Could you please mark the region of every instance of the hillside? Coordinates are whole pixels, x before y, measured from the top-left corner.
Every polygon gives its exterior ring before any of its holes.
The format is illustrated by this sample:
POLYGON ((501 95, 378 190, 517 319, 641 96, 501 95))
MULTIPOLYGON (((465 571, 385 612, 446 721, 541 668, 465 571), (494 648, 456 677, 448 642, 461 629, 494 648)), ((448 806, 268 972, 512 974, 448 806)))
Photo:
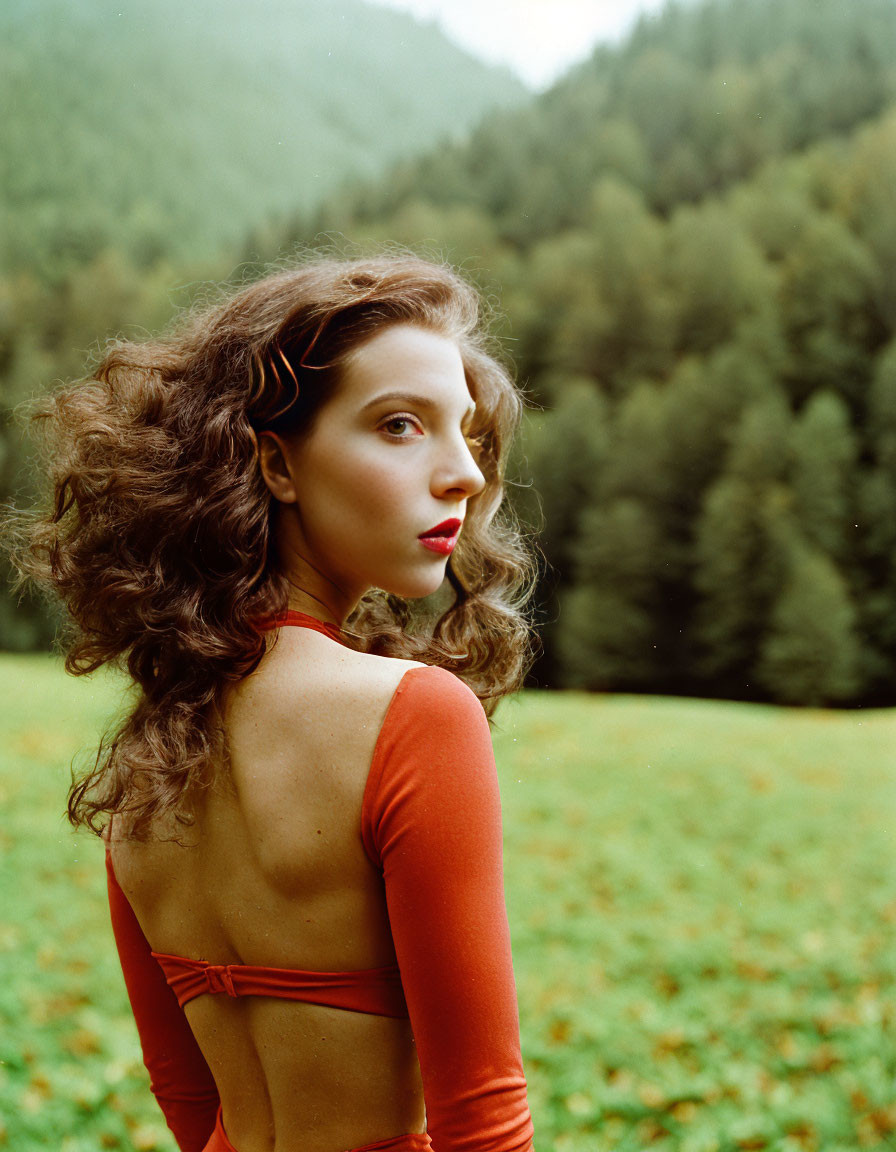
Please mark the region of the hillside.
POLYGON ((880 0, 704 0, 700 3, 670 3, 658 14, 642 18, 630 37, 618 47, 599 46, 593 55, 531 104, 487 116, 468 141, 429 151, 400 166, 361 194, 332 199, 306 225, 309 230, 350 223, 381 222, 411 203, 470 208, 487 215, 498 236, 520 248, 583 223, 590 217, 589 193, 598 179, 612 174, 638 190, 653 209, 666 216, 677 204, 697 201, 746 177, 767 159, 790 154, 832 134, 845 133, 882 111, 896 96, 896 1, 880 0))
MULTIPOLYGON (((464 140, 431 150, 281 226, 255 230, 215 273, 245 275, 330 231, 347 244, 397 242, 444 255, 469 269, 506 313, 503 329, 519 378, 542 409, 529 413, 512 495, 548 560, 538 597, 544 652, 532 679, 544 686, 865 707, 896 704, 896 64, 895 0, 706 0, 671 4, 617 48, 603 48, 544 95, 519 108, 492 113, 464 140)), ((91 340, 136 322, 154 328, 170 314, 172 270, 162 263, 143 269, 126 254, 97 251, 91 262, 56 285, 1 281, 10 349, 0 367, 9 397, 25 395, 33 383, 80 372, 91 340)), ((35 612, 8 630, 11 645, 26 647, 52 633, 35 612)), ((20 450, 11 436, 0 488, 14 492, 20 450)), ((0 600, 0 629, 12 614, 0 600)))
POLYGON ((434 25, 354 0, 258 0, 250 5, 232 0, 200 0, 186 5, 170 0, 7 0, 0 8, 0 145, 7 164, 2 199, 10 226, 5 267, 27 267, 54 274, 111 243, 145 266, 163 253, 182 259, 209 257, 268 215, 310 208, 348 176, 381 172, 388 163, 450 137, 459 138, 488 108, 525 101, 525 89, 509 72, 481 64, 448 41, 434 25))
POLYGON ((550 566, 539 593, 544 655, 534 673, 537 685, 777 700, 792 703, 893 704, 896 698, 896 235, 892 201, 896 178, 896 1, 881 0, 705 0, 670 4, 617 48, 604 48, 526 108, 489 115, 468 141, 415 158, 361 192, 336 197, 280 237, 284 250, 336 225, 354 242, 391 240, 442 252, 471 269, 504 306, 506 339, 520 379, 546 411, 529 416, 514 500, 533 527, 550 566))

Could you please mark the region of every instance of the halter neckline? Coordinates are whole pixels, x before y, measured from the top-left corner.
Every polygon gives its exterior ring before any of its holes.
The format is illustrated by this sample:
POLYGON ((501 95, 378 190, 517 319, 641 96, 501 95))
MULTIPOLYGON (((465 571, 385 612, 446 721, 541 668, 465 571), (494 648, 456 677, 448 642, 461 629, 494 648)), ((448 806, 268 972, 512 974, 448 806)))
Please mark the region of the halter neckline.
POLYGON ((324 622, 306 613, 293 609, 287 609, 283 613, 259 618, 256 625, 260 631, 266 631, 276 627, 287 626, 300 626, 319 632, 341 643, 345 643, 343 631, 336 625, 324 622))

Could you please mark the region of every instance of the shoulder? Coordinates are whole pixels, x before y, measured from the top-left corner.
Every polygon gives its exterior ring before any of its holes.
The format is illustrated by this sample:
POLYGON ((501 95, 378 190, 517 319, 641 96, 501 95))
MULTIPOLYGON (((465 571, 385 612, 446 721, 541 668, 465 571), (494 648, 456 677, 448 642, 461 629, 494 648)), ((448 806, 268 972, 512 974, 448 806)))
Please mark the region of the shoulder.
POLYGON ((368 792, 375 792, 387 777, 396 783, 413 779, 417 787, 424 780, 447 779, 493 772, 494 763, 489 726, 482 705, 470 688, 449 671, 439 667, 417 666, 408 670, 395 688, 384 716, 374 750, 368 784, 368 792))
POLYGON ((444 750, 449 743, 456 744, 476 734, 490 744, 490 731, 481 703, 471 689, 449 670, 415 661, 351 652, 346 654, 345 664, 338 684, 333 685, 332 702, 345 702, 346 713, 363 720, 364 727, 378 732, 373 754, 375 759, 397 745, 444 750))
POLYGON ((394 723, 400 718, 412 723, 416 720, 428 726, 433 725, 441 727, 458 722, 484 724, 487 731, 487 721, 480 701, 469 687, 453 673, 441 667, 415 664, 405 671, 395 689, 387 718, 394 723))
POLYGON ((255 670, 236 685, 230 694, 229 705, 235 712, 262 712, 266 717, 288 723, 297 718, 309 719, 326 716, 332 721, 336 715, 350 716, 359 710, 384 709, 407 670, 426 667, 414 661, 378 656, 356 651, 335 643, 329 638, 306 629, 283 629, 276 645, 269 650, 255 670))
POLYGON ((448 670, 416 661, 361 652, 333 643, 329 638, 304 630, 294 630, 299 634, 282 639, 252 675, 240 684, 234 694, 234 705, 260 706, 267 715, 274 713, 288 723, 290 718, 329 715, 331 723, 336 715, 361 719, 365 726, 382 721, 393 712, 406 718, 435 711, 445 720, 455 717, 484 718, 483 708, 472 690, 448 670))
POLYGON ((369 859, 380 864, 388 852, 424 833, 433 837, 433 843, 455 843, 459 835, 475 830, 477 835, 492 835, 500 826, 500 800, 496 768, 488 723, 480 701, 468 686, 444 668, 426 666, 409 669, 396 687, 380 729, 366 784, 362 810, 362 840, 369 859))

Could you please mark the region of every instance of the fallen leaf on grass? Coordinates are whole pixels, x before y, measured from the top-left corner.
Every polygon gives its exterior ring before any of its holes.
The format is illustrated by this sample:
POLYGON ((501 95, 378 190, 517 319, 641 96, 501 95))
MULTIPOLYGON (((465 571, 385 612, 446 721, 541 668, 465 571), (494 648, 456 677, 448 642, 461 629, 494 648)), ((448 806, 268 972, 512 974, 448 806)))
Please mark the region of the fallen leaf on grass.
POLYGON ((560 1045, 564 1045, 568 1043, 570 1039, 572 1031, 570 1021, 566 1019, 558 1019, 551 1022, 549 1029, 550 1038, 552 1043, 560 1045))
POLYGON ((638 1088, 638 1095, 642 1103, 647 1107, 653 1109, 660 1109, 664 1107, 667 1102, 667 1096, 663 1089, 657 1085, 650 1083, 642 1083, 638 1088))
POLYGON ((89 1029, 81 1028, 65 1037, 62 1041, 62 1047, 71 1054, 77 1056, 86 1056, 96 1054, 102 1051, 102 1044, 99 1036, 89 1029))
POLYGON ((814 1049, 810 1056, 809 1063, 813 1070, 820 1073, 827 1072, 843 1063, 842 1059, 836 1049, 830 1044, 823 1043, 814 1049))
POLYGON ((887 1107, 877 1108, 867 1115, 867 1119, 880 1137, 886 1138, 896 1132, 896 1103, 887 1107))
POLYGON ((152 1125, 140 1125, 133 1132, 131 1137, 133 1141, 135 1149, 139 1152, 153 1152, 158 1146, 161 1140, 161 1133, 159 1129, 152 1125))
POLYGON ((680 1029, 674 1028, 659 1034, 654 1041, 653 1054, 654 1059, 660 1060, 679 1051, 687 1042, 684 1032, 680 1029))
POLYGON ((652 1143, 663 1139, 669 1135, 669 1133, 665 1126, 654 1118, 649 1118, 639 1122, 637 1129, 638 1138, 645 1143, 652 1143))
POLYGON ((592 1112, 594 1107, 593 1101, 584 1093, 579 1092, 572 1094, 565 1099, 565 1104, 567 1109, 572 1115, 583 1116, 592 1112))
POLYGON ((813 1125, 805 1121, 800 1121, 793 1124, 787 1128, 787 1135, 792 1139, 797 1141, 802 1148, 808 1152, 812 1152, 819 1147, 818 1135, 813 1125))
POLYGON ((48 1099, 52 1094, 52 1086, 48 1078, 41 1073, 35 1073, 30 1077, 27 1090, 25 1091, 34 1093, 43 1099, 48 1099))

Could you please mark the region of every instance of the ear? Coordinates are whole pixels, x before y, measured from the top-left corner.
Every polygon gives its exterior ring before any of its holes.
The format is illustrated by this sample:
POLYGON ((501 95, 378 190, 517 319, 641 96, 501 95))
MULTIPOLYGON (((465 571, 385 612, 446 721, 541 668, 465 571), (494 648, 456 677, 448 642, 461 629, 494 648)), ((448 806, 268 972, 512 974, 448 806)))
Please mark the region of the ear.
POLYGON ((257 436, 259 463, 263 479, 274 497, 283 503, 296 503, 297 494, 291 471, 288 450, 283 440, 275 433, 268 431, 261 431, 257 436))

